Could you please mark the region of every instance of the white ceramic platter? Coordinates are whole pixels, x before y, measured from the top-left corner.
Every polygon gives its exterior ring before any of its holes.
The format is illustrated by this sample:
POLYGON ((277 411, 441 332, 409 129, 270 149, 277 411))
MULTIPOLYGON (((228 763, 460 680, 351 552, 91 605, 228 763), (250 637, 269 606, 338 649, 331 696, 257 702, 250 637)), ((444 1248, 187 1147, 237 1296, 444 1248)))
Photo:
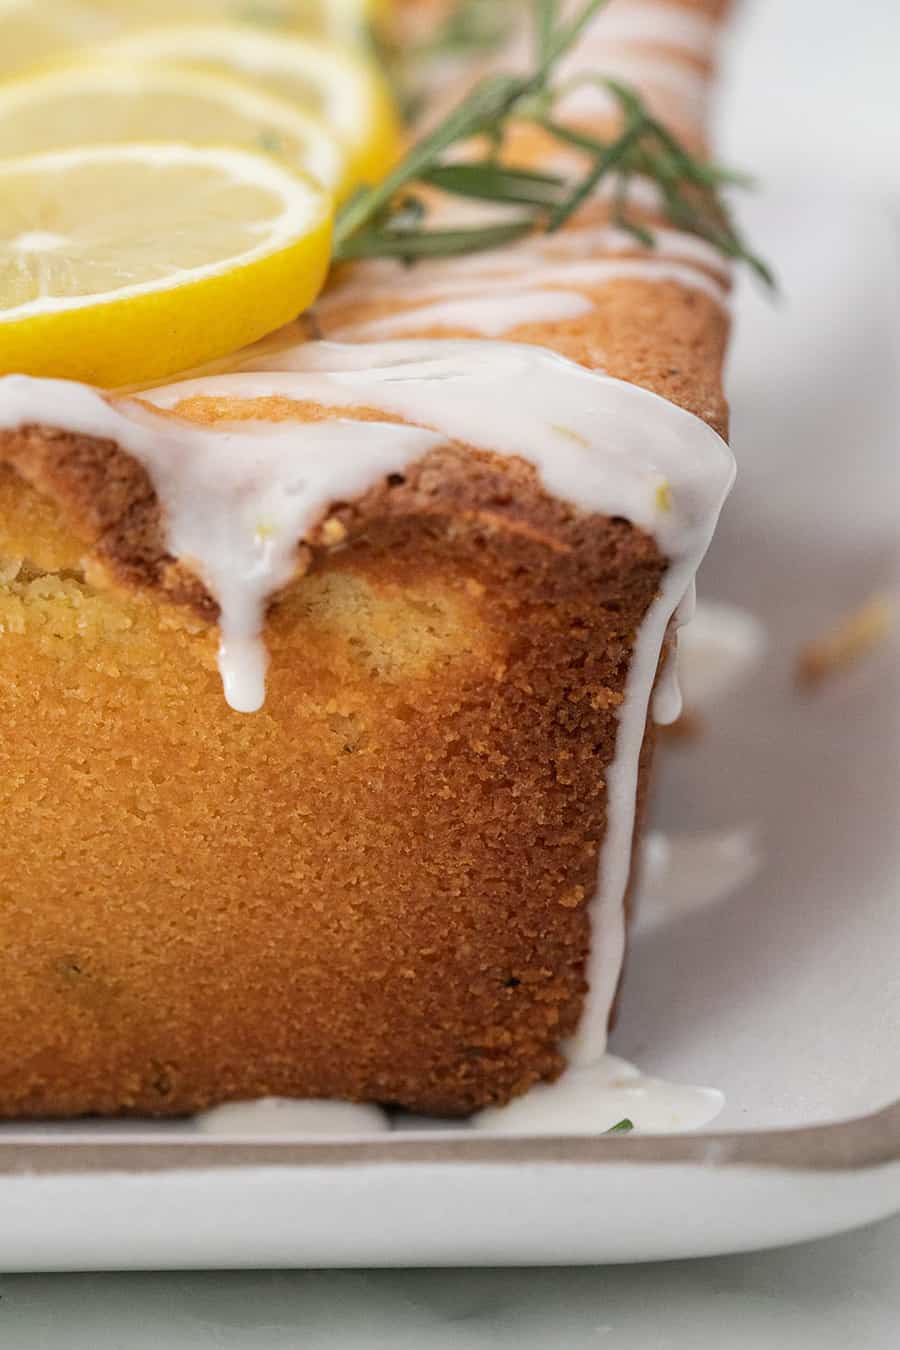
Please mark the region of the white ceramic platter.
POLYGON ((744 287, 731 375, 735 444, 743 475, 703 575, 703 594, 750 609, 768 630, 769 654, 756 676, 706 711, 706 735, 665 755, 657 826, 676 839, 675 856, 709 859, 709 837, 744 843, 725 847, 725 876, 713 885, 657 882, 633 942, 622 1015, 612 1048, 654 1074, 723 1089, 727 1103, 712 1135, 499 1138, 458 1128, 334 1136, 236 1134, 202 1135, 194 1125, 10 1126, 0 1131, 0 1269, 13 1270, 620 1262, 720 1253, 797 1241, 853 1227, 900 1208, 900 671, 896 639, 814 694, 798 694, 791 675, 799 646, 876 591, 897 588, 898 515, 897 324, 893 241, 885 225, 837 200, 804 193, 791 200, 759 201, 746 211, 747 226, 781 272, 784 297, 775 305, 744 287))

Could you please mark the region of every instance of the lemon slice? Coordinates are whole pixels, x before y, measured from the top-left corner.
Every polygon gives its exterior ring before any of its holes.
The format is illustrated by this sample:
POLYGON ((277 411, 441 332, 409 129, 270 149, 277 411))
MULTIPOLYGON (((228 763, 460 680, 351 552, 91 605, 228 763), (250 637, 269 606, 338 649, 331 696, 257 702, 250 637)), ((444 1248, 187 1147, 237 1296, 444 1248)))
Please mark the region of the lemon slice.
POLYGON ((312 303, 324 280, 330 256, 331 199, 327 193, 267 156, 229 148, 135 144, 82 148, 0 161, 0 371, 71 378, 109 387, 151 382, 233 351, 282 325, 312 303))
POLYGON ((78 62, 28 77, 0 84, 0 157, 75 146, 132 141, 186 141, 192 144, 225 144, 276 154, 329 188, 338 189, 348 180, 347 156, 339 142, 324 128, 320 120, 283 100, 259 91, 245 83, 214 74, 130 63, 123 58, 113 63, 78 62))
POLYGON ((98 42, 142 27, 168 22, 237 23, 269 33, 298 32, 358 45, 366 35, 368 24, 384 6, 376 0, 0 0, 0 75, 12 74, 87 44, 98 42))
POLYGON ((76 0, 80 8, 104 18, 108 23, 130 28, 171 21, 239 23, 275 32, 296 31, 343 40, 358 40, 372 20, 385 9, 387 0, 76 0))
POLYGON ((56 12, 56 6, 50 3, 38 5, 31 0, 0 0, 0 75, 7 75, 44 59, 70 47, 74 39, 63 16, 56 12))
POLYGON ((165 62, 250 78, 261 87, 324 119, 348 149, 353 182, 375 182, 385 175, 397 159, 400 142, 399 121, 386 81, 373 61, 314 39, 273 34, 234 25, 177 25, 142 31, 112 44, 101 52, 114 62, 165 62))

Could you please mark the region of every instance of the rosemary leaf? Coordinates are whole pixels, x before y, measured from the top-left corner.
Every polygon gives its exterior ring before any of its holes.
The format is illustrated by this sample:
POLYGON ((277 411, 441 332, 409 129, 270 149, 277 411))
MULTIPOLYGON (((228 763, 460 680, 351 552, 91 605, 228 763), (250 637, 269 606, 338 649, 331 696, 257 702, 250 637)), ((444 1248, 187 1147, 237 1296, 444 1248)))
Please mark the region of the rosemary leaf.
POLYGON ((335 251, 336 261, 348 261, 369 258, 394 258, 410 262, 427 257, 446 257, 485 251, 511 243, 531 233, 534 229, 534 222, 529 216, 509 223, 472 229, 406 231, 391 229, 367 232, 345 240, 335 251))
POLYGON ((593 167, 553 213, 546 228, 551 232, 558 230, 593 192, 602 178, 624 159, 628 151, 641 135, 644 129, 642 123, 636 123, 599 154, 593 167))
POLYGON ((423 174, 423 181, 454 195, 488 201, 549 208, 557 206, 561 201, 565 182, 560 177, 507 168, 495 160, 439 166, 423 174))
POLYGON ((614 218, 614 224, 624 232, 631 235, 636 242, 649 249, 655 248, 657 242, 655 233, 647 227, 629 218, 624 212, 617 209, 614 218))
POLYGON ((639 121, 648 122, 647 112, 639 95, 616 79, 605 77, 590 76, 585 78, 594 83, 598 83, 612 93, 619 104, 625 117, 627 125, 639 121))
POLYGON ((542 115, 535 120, 540 127, 562 143, 595 155, 606 147, 606 143, 600 141, 579 130, 568 127, 554 120, 551 116, 542 115))
POLYGON ((543 65, 549 54, 556 17, 556 5, 553 0, 535 0, 535 25, 537 62, 539 66, 543 65))

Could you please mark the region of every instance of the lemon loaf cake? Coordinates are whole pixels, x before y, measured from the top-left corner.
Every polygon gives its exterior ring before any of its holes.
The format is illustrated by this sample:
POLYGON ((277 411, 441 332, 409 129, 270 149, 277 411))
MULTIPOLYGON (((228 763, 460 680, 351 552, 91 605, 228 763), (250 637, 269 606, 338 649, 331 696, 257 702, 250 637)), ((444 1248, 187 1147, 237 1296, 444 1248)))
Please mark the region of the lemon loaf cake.
MULTIPOLYGON (((598 184, 558 233, 526 235, 493 252, 406 264, 384 259, 343 264, 310 315, 213 367, 124 396, 69 381, 10 374, 0 381, 0 927, 0 1116, 177 1115, 258 1096, 347 1098, 457 1116, 503 1102, 602 1054, 624 957, 629 884, 651 769, 655 716, 668 717, 671 647, 733 474, 720 376, 728 329, 728 277, 718 250, 667 220, 656 186, 635 177, 628 200, 632 229, 621 229, 621 204, 598 184)), ((700 145, 719 3, 616 0, 593 20, 581 57, 645 88, 658 113, 700 145)), ((564 115, 576 134, 617 125, 608 90, 585 84, 564 115)), ((534 131, 511 135, 507 160, 539 173, 557 164, 560 146, 534 131)), ((433 218, 453 229, 474 209, 433 187, 433 218)))

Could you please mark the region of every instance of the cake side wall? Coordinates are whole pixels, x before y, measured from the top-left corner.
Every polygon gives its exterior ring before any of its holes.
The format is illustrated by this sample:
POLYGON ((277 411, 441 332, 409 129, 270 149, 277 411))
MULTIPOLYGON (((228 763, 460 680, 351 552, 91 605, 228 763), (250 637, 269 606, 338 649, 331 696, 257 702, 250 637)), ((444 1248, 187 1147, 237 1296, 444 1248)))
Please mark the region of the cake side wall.
MULTIPOLYGON (((270 693, 264 712, 248 719, 226 709, 216 671, 214 631, 193 615, 133 591, 98 589, 71 573, 44 574, 28 564, 2 588, 0 796, 7 825, 0 848, 0 1115, 177 1114, 227 1100, 264 1095, 350 1097, 456 1114, 505 1099, 563 1068, 558 1043, 575 1029, 589 937, 586 904, 594 887, 605 808, 603 787, 633 635, 656 591, 663 566, 653 544, 625 523, 582 517, 542 496, 530 470, 451 450, 344 512, 347 540, 338 550, 317 552, 310 572, 281 597, 269 617, 270 693)), ((23 512, 35 505, 23 485, 23 512)))

